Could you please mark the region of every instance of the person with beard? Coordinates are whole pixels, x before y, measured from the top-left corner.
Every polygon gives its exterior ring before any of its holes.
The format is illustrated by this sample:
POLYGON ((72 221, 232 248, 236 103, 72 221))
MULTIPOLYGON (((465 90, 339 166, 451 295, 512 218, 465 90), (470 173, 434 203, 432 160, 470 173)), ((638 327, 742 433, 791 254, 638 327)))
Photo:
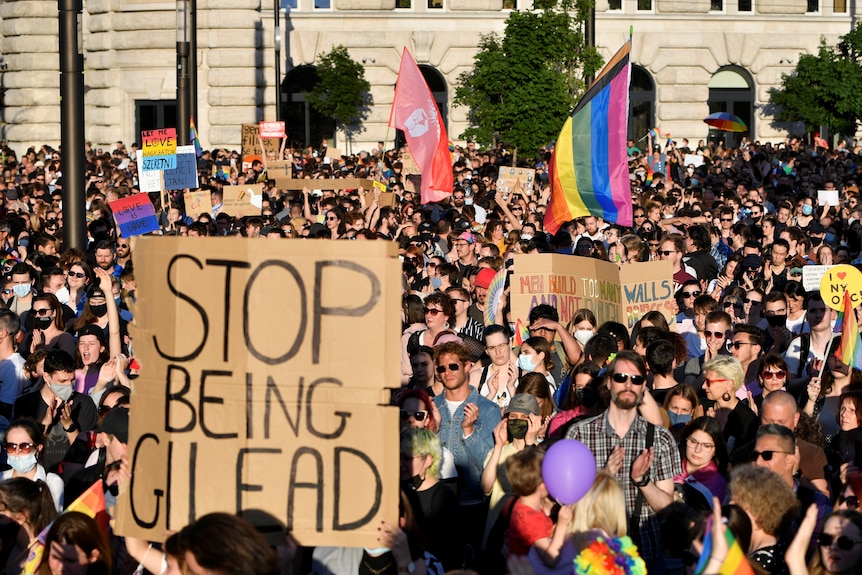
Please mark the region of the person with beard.
POLYGON ((618 352, 606 371, 606 384, 612 398, 608 409, 598 416, 573 425, 567 433, 567 438, 578 440, 588 446, 595 456, 598 468, 604 467, 613 474, 623 489, 630 532, 648 566, 648 572, 662 572, 662 543, 657 513, 673 502, 674 487, 673 478, 682 472, 680 457, 674 438, 666 428, 649 424, 638 412, 637 408, 643 398, 646 379, 646 366, 642 357, 629 349, 618 352))

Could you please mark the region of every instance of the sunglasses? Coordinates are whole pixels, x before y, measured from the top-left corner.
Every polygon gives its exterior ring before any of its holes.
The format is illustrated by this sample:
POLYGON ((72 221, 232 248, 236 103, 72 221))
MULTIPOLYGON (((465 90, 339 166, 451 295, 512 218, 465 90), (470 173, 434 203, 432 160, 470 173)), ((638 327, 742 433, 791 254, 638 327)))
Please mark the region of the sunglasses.
POLYGON ((724 309, 728 309, 732 307, 736 309, 742 309, 744 305, 740 302, 725 302, 724 301, 723 306, 724 309))
POLYGON ((645 377, 640 375, 633 375, 622 373, 616 373, 612 375, 614 382, 621 383, 625 383, 630 379, 632 384, 638 386, 645 384, 645 377))
POLYGON ((486 346, 486 350, 490 353, 501 353, 509 348, 509 343, 502 343, 495 346, 486 346))
POLYGON ((661 245, 658 243, 651 243, 653 242, 649 243, 649 247, 652 248, 657 248, 661 245))
POLYGON ((720 221, 725 222, 731 222, 734 220, 731 218, 721 218, 720 221))
POLYGON ((778 453, 791 454, 790 452, 786 452, 775 450, 769 450, 761 451, 753 450, 752 453, 752 461, 757 461, 761 456, 764 461, 770 461, 773 459, 774 455, 778 453))
POLYGON ((27 454, 32 453, 35 447, 35 444, 31 442, 17 443, 5 442, 5 448, 8 453, 16 453, 27 454))
POLYGON ((752 299, 745 297, 747 298, 743 298, 743 303, 748 304, 760 304, 764 303, 760 300, 756 300, 752 299))
POLYGON ((839 549, 847 551, 852 549, 856 545, 862 543, 862 541, 855 541, 846 536, 840 536, 836 538, 834 535, 824 533, 820 533, 818 537, 818 545, 825 547, 831 547, 833 542, 837 542, 839 549))
POLYGON ((335 217, 327 217, 326 220, 329 221, 337 221, 337 218, 335 217))
POLYGON ((439 314, 443 313, 443 311, 439 309, 431 308, 424 308, 423 311, 425 315, 432 315, 430 316, 435 317, 439 314))
POLYGON ((683 298, 694 298, 699 297, 702 293, 701 291, 685 292, 685 290, 682 294, 683 298))
POLYGON ((659 250, 659 254, 660 253, 666 256, 670 256, 671 254, 676 253, 676 250, 659 250))
POLYGON ((127 248, 131 246, 127 243, 119 243, 118 242, 117 247, 123 248, 127 248))
POLYGON ((453 199, 457 200, 461 200, 465 199, 465 196, 453 196, 453 199))
POLYGON ((47 316, 52 310, 51 308, 47 308, 35 309, 35 308, 32 310, 37 316, 42 317, 47 316))
POLYGON ((455 372, 460 370, 461 366, 457 363, 452 363, 447 365, 441 365, 436 368, 437 373, 442 374, 446 372, 447 370, 455 372))
POLYGON ((70 271, 67 276, 81 279, 86 277, 86 274, 82 272, 76 272, 70 271))
POLYGON ((734 342, 730 343, 730 346, 737 350, 741 348, 744 345, 755 345, 751 342, 747 342, 737 341, 738 342, 734 342))
POLYGON ((769 380, 775 378, 780 379, 784 379, 786 376, 786 371, 782 370, 773 372, 771 371, 764 371, 760 374, 764 379, 769 380))
POLYGON ((400 417, 402 421, 406 421, 412 417, 417 421, 424 421, 429 412, 425 411, 416 411, 400 410, 400 417))
POLYGON ((643 214, 635 214, 633 217, 636 219, 640 219, 645 218, 645 215, 643 214))
POLYGON ((848 508, 857 509, 859 508, 859 499, 855 496, 840 496, 838 500, 839 505, 844 503, 848 508))
POLYGON ((710 387, 715 384, 717 384, 721 382, 726 382, 731 380, 727 379, 704 379, 703 383, 705 387, 710 387))
POLYGON ((727 337, 727 332, 719 331, 714 331, 704 330, 704 334, 706 338, 710 338, 721 339, 727 337))

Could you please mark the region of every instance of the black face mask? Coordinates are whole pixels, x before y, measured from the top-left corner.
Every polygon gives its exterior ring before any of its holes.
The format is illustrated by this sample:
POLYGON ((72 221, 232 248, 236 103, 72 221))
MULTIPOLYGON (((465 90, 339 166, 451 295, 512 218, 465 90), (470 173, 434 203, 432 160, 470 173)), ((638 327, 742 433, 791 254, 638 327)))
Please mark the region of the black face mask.
POLYGON ((514 439, 521 439, 525 438, 528 430, 528 420, 508 420, 508 429, 510 433, 514 439))
POLYGON ((53 317, 36 317, 34 323, 34 327, 37 329, 44 330, 48 329, 51 325, 53 321, 53 317))
POLYGON ((767 321, 770 327, 780 327, 786 325, 787 315, 775 315, 771 316, 766 316, 767 321))
POLYGON ((415 475, 410 478, 403 481, 403 484, 405 487, 414 491, 418 489, 424 481, 420 475, 415 475))
POLYGON ((107 311, 107 304, 102 304, 100 305, 90 305, 90 309, 96 317, 102 317, 106 315, 107 311))
POLYGON ((823 238, 815 237, 811 236, 810 239, 811 244, 815 247, 821 245, 823 241, 823 238))

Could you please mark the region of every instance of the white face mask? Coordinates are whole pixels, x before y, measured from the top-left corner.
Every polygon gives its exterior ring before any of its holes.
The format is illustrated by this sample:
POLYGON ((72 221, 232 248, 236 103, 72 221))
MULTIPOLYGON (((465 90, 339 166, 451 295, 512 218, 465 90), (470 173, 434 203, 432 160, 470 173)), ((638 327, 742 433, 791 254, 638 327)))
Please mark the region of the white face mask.
POLYGON ((524 371, 528 372, 532 372, 536 367, 536 363, 531 355, 521 354, 518 358, 518 366, 524 371))
POLYGON ((586 346, 586 345, 595 334, 592 330, 576 330, 573 334, 575 338, 582 346, 586 346))
POLYGON ((73 385, 60 385, 52 383, 48 383, 49 387, 52 392, 64 402, 69 400, 73 392, 73 385))
POLYGON ((55 295, 61 304, 67 304, 70 299, 70 292, 65 286, 56 291, 55 295))
POLYGON ((7 462, 14 470, 20 474, 25 474, 32 470, 37 464, 36 452, 25 455, 17 456, 7 456, 7 462))

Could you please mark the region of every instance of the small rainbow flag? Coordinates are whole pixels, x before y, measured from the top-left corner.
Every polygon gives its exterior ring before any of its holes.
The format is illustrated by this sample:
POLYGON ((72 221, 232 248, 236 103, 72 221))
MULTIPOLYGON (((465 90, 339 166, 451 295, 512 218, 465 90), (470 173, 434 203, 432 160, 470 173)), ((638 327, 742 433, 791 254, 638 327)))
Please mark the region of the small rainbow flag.
POLYGON ((858 323, 850 297, 850 292, 845 292, 844 298, 843 311, 840 312, 835 328, 836 332, 840 331, 841 335, 839 348, 835 351, 835 356, 845 364, 853 368, 862 369, 862 336, 860 336, 858 323))
POLYGON ((201 157, 203 151, 199 139, 198 139, 196 127, 193 118, 190 118, 190 138, 195 148, 196 157, 201 157))
POLYGON ((627 131, 629 100, 631 39, 614 56, 600 73, 577 105, 571 117, 567 119, 558 137, 549 168, 551 194, 544 222, 546 231, 554 235, 563 224, 576 218, 591 215, 625 226, 632 226, 632 206, 628 168, 627 131))
MULTIPOLYGON (((718 571, 718 575, 755 575, 747 561, 745 555, 730 529, 725 527, 725 537, 727 541, 728 551, 723 563, 718 571)), ((700 558, 695 570, 696 575, 703 575, 712 553, 712 544, 711 529, 707 528, 703 543, 703 549, 701 553, 700 558)))
POLYGON ((652 138, 656 139, 660 138, 660 132, 658 128, 656 127, 657 128, 650 129, 649 132, 650 136, 652 136, 652 138))
POLYGON ((654 173, 654 171, 648 162, 647 166, 647 170, 646 174, 645 183, 648 185, 650 185, 653 179, 654 173))
POLYGON ((529 338, 529 331, 520 318, 516 320, 514 339, 517 346, 522 345, 525 340, 529 338))

